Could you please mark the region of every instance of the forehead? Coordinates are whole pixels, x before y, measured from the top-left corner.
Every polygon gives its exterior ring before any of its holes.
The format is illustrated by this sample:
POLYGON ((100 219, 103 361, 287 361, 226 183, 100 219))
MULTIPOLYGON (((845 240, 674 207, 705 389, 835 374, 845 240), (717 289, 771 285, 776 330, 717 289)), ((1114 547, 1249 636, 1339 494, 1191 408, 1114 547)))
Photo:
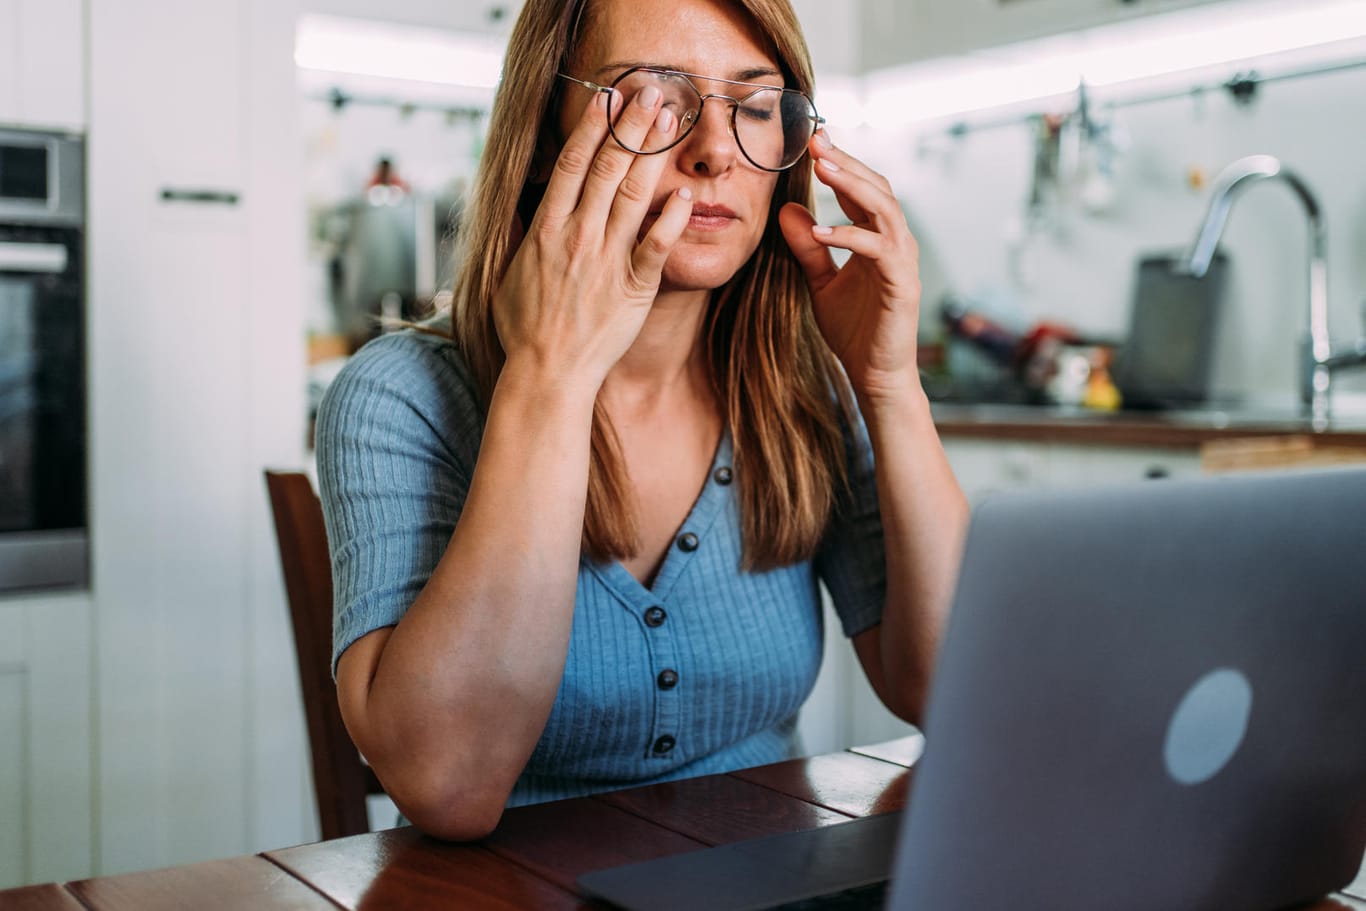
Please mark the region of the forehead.
POLYGON ((664 4, 655 0, 592 0, 594 13, 585 24, 577 60, 578 68, 589 78, 606 76, 613 68, 644 64, 651 64, 723 78, 754 79, 768 73, 779 74, 779 67, 770 42, 737 3, 720 0, 676 0, 664 4))

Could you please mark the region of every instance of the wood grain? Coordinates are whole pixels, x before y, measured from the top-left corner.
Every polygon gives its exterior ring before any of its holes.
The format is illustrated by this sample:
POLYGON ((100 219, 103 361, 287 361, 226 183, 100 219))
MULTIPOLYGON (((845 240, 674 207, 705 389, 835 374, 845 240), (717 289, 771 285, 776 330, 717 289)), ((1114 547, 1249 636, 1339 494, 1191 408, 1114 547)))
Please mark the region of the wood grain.
POLYGON ((905 805, 910 771, 892 763, 848 752, 790 761, 731 773, 734 777, 770 788, 784 794, 852 816, 865 816, 902 809, 905 805))
POLYGON ((808 829, 848 820, 851 816, 784 795, 771 789, 730 776, 715 775, 602 794, 595 798, 703 843, 715 845, 775 834, 808 829))
POLYGON ((479 846, 443 843, 425 836, 410 826, 371 834, 268 852, 264 855, 346 909, 427 909, 439 906, 458 908, 516 911, 527 908, 566 909, 579 907, 579 903, 569 892, 479 846))
POLYGON ((334 905, 307 885, 269 860, 259 856, 245 856, 231 859, 79 881, 68 884, 70 891, 89 908, 104 911, 179 911, 186 908, 207 911, 222 909, 277 909, 281 911, 335 911, 334 905))
POLYGON ((49 883, 41 885, 23 887, 0 892, 0 908, 4 911, 84 911, 84 907, 61 886, 49 883))
POLYGON ((923 753, 925 742, 923 734, 916 733, 901 738, 865 746, 850 747, 849 752, 878 759, 908 768, 914 766, 923 753))
POLYGON ((704 848, 704 843, 642 819, 616 807, 591 798, 579 798, 507 810, 498 827, 484 843, 493 852, 573 892, 576 878, 585 872, 704 848))

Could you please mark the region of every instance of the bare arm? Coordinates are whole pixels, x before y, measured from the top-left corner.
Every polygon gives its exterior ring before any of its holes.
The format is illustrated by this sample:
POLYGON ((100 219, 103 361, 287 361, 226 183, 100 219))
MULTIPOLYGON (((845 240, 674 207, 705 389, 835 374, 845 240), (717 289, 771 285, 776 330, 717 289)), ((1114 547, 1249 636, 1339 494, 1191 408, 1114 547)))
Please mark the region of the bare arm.
POLYGON ((882 623, 854 638, 854 646, 872 686, 887 707, 904 720, 920 723, 937 649, 946 625, 968 513, 967 502, 951 470, 931 418, 928 401, 917 386, 902 398, 863 406, 877 466, 878 498, 884 533, 887 591, 882 623))
POLYGON ((923 711, 935 654, 946 622, 968 517, 967 504, 941 446, 919 378, 916 357, 920 294, 917 245, 888 181, 852 156, 832 146, 822 130, 810 143, 817 177, 830 187, 851 225, 818 226, 809 211, 790 203, 779 214, 784 235, 811 283, 816 318, 823 335, 847 372, 866 420, 874 454, 879 507, 884 531, 887 591, 881 624, 855 637, 854 646, 871 684, 887 708, 908 721, 918 721, 923 711), (853 254, 843 266, 835 266, 831 247, 847 249, 853 254))
POLYGON ((341 655, 337 675, 339 700, 348 730, 406 816, 425 832, 455 840, 477 838, 492 828, 548 717, 563 669, 571 623, 586 486, 592 398, 517 375, 509 367, 497 387, 467 499, 452 538, 430 580, 397 627, 380 629, 359 639, 341 655))
MULTIPOLYGON (((539 210, 494 302, 495 319, 507 359, 490 404, 484 435, 463 510, 438 566, 397 627, 372 631, 349 647, 338 662, 338 699, 349 731, 404 814, 427 833, 457 841, 482 837, 496 825, 508 796, 542 732, 560 682, 570 635, 587 483, 593 401, 606 373, 633 341, 653 299, 661 268, 691 214, 686 198, 675 195, 642 241, 636 238, 663 165, 662 156, 634 156, 608 142, 605 106, 591 104, 566 144, 539 210)), ((617 131, 672 130, 669 118, 656 119, 658 101, 627 107, 617 131)))

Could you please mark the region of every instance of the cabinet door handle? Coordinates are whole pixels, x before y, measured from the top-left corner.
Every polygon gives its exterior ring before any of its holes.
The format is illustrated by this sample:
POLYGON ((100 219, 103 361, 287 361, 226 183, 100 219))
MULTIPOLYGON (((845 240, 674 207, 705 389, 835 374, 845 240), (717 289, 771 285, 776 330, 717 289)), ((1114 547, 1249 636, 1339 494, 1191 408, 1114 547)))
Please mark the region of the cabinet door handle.
POLYGON ((68 248, 61 244, 0 242, 0 271, 59 274, 66 271, 68 263, 68 248))
POLYGON ((202 189, 163 188, 160 192, 160 197, 163 202, 177 202, 233 206, 237 205, 240 199, 240 195, 234 191, 202 189))

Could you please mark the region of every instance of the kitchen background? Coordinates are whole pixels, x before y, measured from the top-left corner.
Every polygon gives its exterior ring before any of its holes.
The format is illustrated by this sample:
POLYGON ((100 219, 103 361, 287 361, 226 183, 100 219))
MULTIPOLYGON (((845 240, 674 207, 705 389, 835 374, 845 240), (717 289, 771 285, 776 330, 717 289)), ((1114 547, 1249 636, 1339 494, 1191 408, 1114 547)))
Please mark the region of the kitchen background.
MULTIPOLYGON (((368 313, 406 313, 449 280, 449 234, 476 165, 499 52, 518 4, 427 0, 205 0, 0 0, 0 127, 65 131, 86 138, 89 588, 0 594, 0 887, 188 862, 307 841, 316 836, 292 649, 261 468, 307 465, 309 412, 346 353, 371 330, 368 313)), ((922 244, 923 340, 966 385, 999 381, 1002 372, 974 344, 946 334, 938 313, 946 296, 1017 337, 1042 322, 1063 323, 1088 341, 1121 342, 1129 330, 1137 260, 1191 243, 1220 169, 1247 154, 1276 155, 1318 194, 1328 226, 1330 321, 1340 346, 1358 339, 1366 291, 1366 3, 1244 0, 802 0, 796 3, 818 64, 818 104, 835 139, 888 175, 922 244), (1077 77, 1088 82, 1083 118, 1077 77)), ((1287 410, 1293 405, 1299 341, 1307 326, 1307 228, 1302 208, 1285 186, 1264 186, 1240 196, 1224 237, 1231 284, 1211 354, 1213 396, 1287 410)), ((1157 460, 1182 472, 1198 465, 1191 453, 1147 450, 1106 454, 953 441, 949 452, 969 489, 1114 480, 1157 460)), ((893 736, 905 730, 872 703, 842 642, 832 633, 830 657, 802 723, 812 753, 893 736)), ((1365 411, 1366 371, 1335 380, 1337 408, 1349 421, 1365 411)))

